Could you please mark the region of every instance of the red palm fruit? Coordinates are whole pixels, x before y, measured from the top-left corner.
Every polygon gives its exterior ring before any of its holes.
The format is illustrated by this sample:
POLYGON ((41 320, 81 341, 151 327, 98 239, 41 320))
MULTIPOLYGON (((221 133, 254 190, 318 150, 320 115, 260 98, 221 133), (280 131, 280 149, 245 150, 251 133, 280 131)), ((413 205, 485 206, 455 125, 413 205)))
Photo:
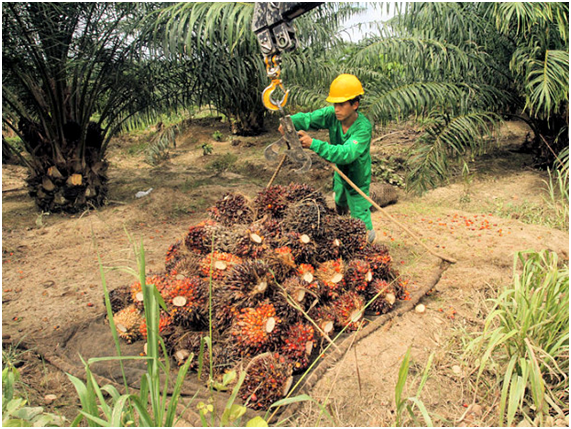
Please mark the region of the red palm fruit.
POLYGON ((374 301, 370 304, 368 308, 378 314, 384 314, 391 311, 397 299, 395 289, 391 283, 390 285, 387 281, 380 279, 376 279, 371 282, 369 290, 367 292, 367 299, 370 300, 374 299, 374 301))
POLYGON ((236 265, 242 263, 242 259, 235 255, 223 252, 216 252, 216 251, 208 254, 199 262, 201 275, 208 279, 212 274, 212 279, 216 281, 221 281, 232 269, 236 265))
POLYGON ((255 259, 259 259, 272 247, 265 235, 263 229, 256 225, 252 225, 247 229, 237 238, 236 247, 236 255, 243 257, 247 257, 255 259))
POLYGON ((373 278, 372 272, 369 265, 365 260, 355 259, 349 262, 344 278, 347 286, 347 290, 354 290, 358 292, 365 292, 373 278))
POLYGON ((166 253, 165 262, 165 267, 167 272, 170 272, 181 258, 180 253, 181 248, 183 245, 183 240, 178 240, 169 247, 166 253))
MULTIPOLYGON (((173 323, 172 317, 165 312, 161 311, 159 319, 159 335, 166 336, 172 333, 173 323)), ((139 327, 139 331, 142 337, 145 339, 147 338, 147 321, 143 320, 139 327)))
POLYGON ((113 316, 113 318, 118 335, 128 343, 135 341, 140 338, 139 328, 143 320, 144 320, 140 310, 133 305, 129 305, 118 312, 113 316))
POLYGON ((316 332, 318 335, 322 335, 322 332, 329 336, 333 333, 335 325, 335 313, 333 307, 329 306, 322 306, 324 305, 314 308, 310 311, 309 315, 313 321, 318 325, 321 331, 317 330, 316 332))
POLYGON ((341 259, 336 259, 338 260, 327 261, 320 264, 316 270, 316 276, 322 287, 322 296, 329 299, 335 299, 340 296, 340 294, 344 292, 346 286, 344 280, 345 268, 341 259))
POLYGON ((312 326, 299 321, 290 327, 283 337, 283 342, 279 352, 288 359, 289 359, 292 364, 294 372, 299 372, 305 370, 309 365, 309 357, 312 352, 314 344, 314 330, 312 326))
POLYGON ((285 397, 291 386, 293 381, 291 365, 285 357, 278 354, 267 352, 254 357, 246 366, 246 376, 240 389, 239 394, 249 408, 258 409, 265 409, 278 400, 285 397))
MULTIPOLYGON (((158 292, 162 294, 162 292, 166 285, 168 281, 168 276, 163 274, 156 274, 147 276, 145 282, 148 285, 154 285, 158 292)), ((132 300, 135 306, 140 309, 143 309, 143 294, 142 287, 140 282, 136 282, 131 285, 130 289, 132 300)))
POLYGON ((266 213, 277 219, 281 219, 287 206, 287 201, 286 199, 287 191, 286 187, 279 185, 274 185, 266 188, 257 195, 254 201, 254 206, 257 211, 258 218, 263 217, 266 213))
POLYGON ((389 280, 391 269, 392 258, 387 247, 383 245, 375 244, 369 244, 356 255, 357 258, 362 259, 368 262, 373 273, 374 278, 389 280))
POLYGON ((188 278, 178 274, 176 277, 172 277, 163 291, 162 296, 174 321, 178 324, 188 326, 193 323, 206 320, 207 306, 207 287, 204 279, 197 276, 189 277, 188 278))
POLYGON ((280 245, 289 247, 291 250, 297 264, 311 264, 314 260, 317 253, 317 246, 315 240, 307 234, 301 234, 295 231, 291 231, 286 233, 280 242, 280 245))
POLYGON ((208 225, 215 225, 215 222, 211 220, 206 220, 194 226, 190 227, 184 239, 185 245, 189 251, 201 254, 208 254, 211 250, 211 245, 208 241, 205 236, 205 227, 208 225))
POLYGON ((208 209, 207 211, 212 219, 226 226, 232 226, 238 224, 249 224, 254 218, 254 214, 252 208, 252 204, 245 195, 237 193, 225 193, 221 199, 216 202, 214 206, 208 209))
POLYGON ((264 351, 279 339, 281 320, 276 314, 274 306, 268 303, 265 303, 253 308, 243 308, 240 313, 236 318, 231 328, 230 332, 236 344, 237 349, 248 355, 254 354, 264 351))
POLYGON ((316 280, 315 273, 315 268, 310 264, 300 264, 297 269, 297 273, 302 279, 308 283, 312 283, 316 280))
POLYGON ((357 330, 361 324, 361 320, 363 316, 365 303, 364 298, 355 292, 351 291, 345 293, 335 300, 332 305, 335 313, 336 321, 337 325, 343 329, 346 325, 348 330, 357 330))

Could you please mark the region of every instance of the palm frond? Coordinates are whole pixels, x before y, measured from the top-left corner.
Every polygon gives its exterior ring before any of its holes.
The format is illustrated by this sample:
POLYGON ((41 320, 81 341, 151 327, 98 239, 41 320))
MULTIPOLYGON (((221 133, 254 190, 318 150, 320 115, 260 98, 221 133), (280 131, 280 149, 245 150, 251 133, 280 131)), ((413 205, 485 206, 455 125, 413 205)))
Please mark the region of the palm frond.
POLYGON ((412 155, 407 162, 410 169, 407 179, 407 187, 411 190, 421 193, 440 184, 450 177, 450 163, 469 153, 475 155, 481 154, 489 147, 493 132, 501 121, 500 116, 487 112, 473 112, 465 115, 449 118, 435 114, 432 118, 432 123, 418 141, 412 151, 412 155))

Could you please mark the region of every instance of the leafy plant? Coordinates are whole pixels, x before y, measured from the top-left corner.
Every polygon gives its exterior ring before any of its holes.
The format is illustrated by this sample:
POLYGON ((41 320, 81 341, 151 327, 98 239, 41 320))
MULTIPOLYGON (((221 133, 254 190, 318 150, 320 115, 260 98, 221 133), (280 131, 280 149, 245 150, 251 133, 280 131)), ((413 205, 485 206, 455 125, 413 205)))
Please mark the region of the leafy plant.
POLYGON ((402 177, 396 172, 400 169, 404 167, 403 162, 392 156, 386 158, 375 156, 372 159, 372 175, 381 181, 403 188, 405 185, 404 177, 402 177))
POLYGON ((229 169, 235 164, 239 157, 231 153, 227 153, 214 161, 207 166, 207 169, 212 170, 218 173, 220 173, 229 169))
POLYGON ((219 130, 217 130, 212 134, 212 138, 216 141, 218 142, 222 141, 224 136, 223 135, 219 130))
POLYGON ((213 148, 212 144, 205 142, 207 143, 204 143, 200 146, 203 152, 203 156, 205 156, 209 155, 213 152, 213 148))
POLYGON ((434 355, 434 352, 430 355, 415 396, 413 397, 403 397, 404 388, 409 374, 410 358, 411 349, 409 348, 406 353, 401 364, 399 371, 397 384, 395 388, 396 417, 395 426, 400 428, 403 423, 403 416, 405 409, 414 423, 416 427, 420 426, 418 419, 415 413, 415 409, 419 410, 424 420, 425 426, 432 427, 433 423, 431 418, 424 404, 420 399, 421 393, 427 380, 434 355))
POLYGON ((15 386, 19 379, 19 372, 14 366, 6 366, 2 371, 2 427, 24 427, 33 426, 37 427, 54 426, 63 426, 65 423, 65 418, 52 413, 48 413, 44 411, 43 407, 34 407, 26 406, 27 400, 16 395, 15 392, 15 386))
POLYGON ((569 387, 569 266, 560 267, 556 253, 545 250, 540 252, 530 251, 518 252, 514 259, 514 282, 501 293, 498 298, 491 300, 493 307, 486 319, 483 332, 470 342, 466 350, 466 355, 475 361, 478 383, 487 369, 497 376, 498 386, 501 390, 499 412, 500 425, 512 426, 518 416, 541 425, 547 415, 558 414, 564 417, 564 410, 568 408, 569 387), (517 269, 518 264, 522 265, 520 274, 517 269))
MULTIPOLYGON (((89 426, 127 426, 137 422, 142 426, 174 426, 176 418, 176 408, 179 402, 183 382, 192 360, 192 355, 179 370, 172 395, 167 402, 170 379, 170 364, 168 359, 162 360, 160 354, 167 355, 164 342, 159 334, 159 307, 166 308, 164 301, 154 285, 145 283, 146 277, 144 248, 141 244, 140 251, 136 252, 139 269, 139 273, 131 269, 125 269, 138 277, 142 285, 145 320, 147 324, 147 353, 146 357, 130 356, 122 357, 119 340, 115 325, 103 268, 99 259, 107 313, 117 352, 117 357, 93 358, 84 363, 86 374, 86 383, 74 376, 67 374, 79 395, 82 408, 79 415, 73 422, 76 426, 85 418, 89 426), (142 376, 139 393, 126 393, 121 395, 113 385, 99 386, 90 368, 93 363, 110 360, 120 360, 122 370, 124 360, 147 360, 147 373, 142 376), (112 404, 108 404, 103 394, 104 392, 112 396, 112 404), (166 374, 165 385, 161 386, 161 374, 166 374)), ((126 378, 123 371, 125 390, 129 392, 126 378)))

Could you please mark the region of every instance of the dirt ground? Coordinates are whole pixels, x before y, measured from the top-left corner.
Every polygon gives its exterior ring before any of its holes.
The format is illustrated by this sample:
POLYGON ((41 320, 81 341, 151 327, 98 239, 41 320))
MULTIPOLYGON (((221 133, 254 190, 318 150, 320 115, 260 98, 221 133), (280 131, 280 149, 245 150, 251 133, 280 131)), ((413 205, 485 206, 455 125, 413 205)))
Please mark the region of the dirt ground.
MULTIPOLYGON (((544 206, 546 174, 528 168, 530 157, 517 151, 529 130, 521 123, 511 122, 504 125, 498 147, 472 165, 471 176, 419 196, 400 194, 399 202, 386 208, 386 212, 415 232, 429 248, 458 260, 445 272, 435 291, 423 299, 425 313, 408 312, 358 344, 316 384, 310 396, 327 406, 337 426, 387 426, 395 423, 394 396, 399 367, 407 349, 411 347, 411 369, 405 394, 413 396, 429 356, 434 353, 430 376, 421 397, 436 426, 484 426, 497 424, 497 398, 474 394, 469 375, 470 369, 463 366, 461 356, 466 335, 481 328, 487 305, 486 300, 511 281, 515 252, 527 249, 556 251, 562 260, 568 260, 569 232, 521 222, 521 211, 544 206), (465 413, 473 402, 482 406, 476 413, 465 413)), ((163 270, 165 253, 169 246, 184 235, 188 227, 206 218, 206 209, 227 191, 239 191, 252 196, 266 185, 276 168, 263 160, 263 148, 279 136, 274 132, 257 137, 231 139, 226 125, 216 122, 194 122, 171 152, 171 159, 154 168, 144 162, 143 136, 116 139, 108 155, 110 163, 110 201, 106 207, 71 216, 38 213, 24 188, 25 169, 13 166, 2 166, 2 324, 3 342, 46 345, 58 331, 103 313, 102 289, 97 254, 105 267, 136 266, 129 234, 137 243, 144 242, 148 270, 163 270), (135 192, 154 188, 147 197, 136 199, 135 192), (212 144, 213 154, 203 155, 203 143, 212 144), (221 143, 212 139, 215 130, 225 135, 221 143)), ((65 374, 43 361, 33 348, 23 354, 20 370, 30 392, 30 402, 73 419, 79 402, 65 374), (56 401, 48 405, 42 400, 47 393, 56 394, 56 401)), ((378 242, 388 245, 401 271, 412 279, 412 288, 418 287, 439 261, 379 211, 372 214, 378 242)), ((372 152, 380 156, 400 153, 411 145, 415 132, 403 129, 377 131, 372 152)), ((325 192, 331 200, 330 183, 331 171, 315 157, 313 169, 303 178, 288 171, 287 164, 274 183, 305 182, 325 192)), ((302 406, 292 426, 332 426, 313 404, 302 406)), ((132 282, 131 275, 115 269, 105 275, 110 289, 132 282)))

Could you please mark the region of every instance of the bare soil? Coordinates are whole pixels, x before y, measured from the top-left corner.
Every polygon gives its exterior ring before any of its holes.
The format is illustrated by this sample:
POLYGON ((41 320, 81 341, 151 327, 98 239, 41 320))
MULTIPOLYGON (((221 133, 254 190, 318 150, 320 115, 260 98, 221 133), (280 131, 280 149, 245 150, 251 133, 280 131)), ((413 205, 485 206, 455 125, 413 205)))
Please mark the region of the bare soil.
MULTIPOLYGON (((110 193, 108 206, 71 216, 39 213, 23 188, 26 171, 22 167, 2 166, 2 322, 3 342, 27 344, 20 371, 30 393, 30 402, 73 419, 77 412, 78 399, 66 376, 34 352, 34 345, 50 344, 59 331, 104 313, 98 254, 105 267, 136 266, 130 238, 144 245, 148 271, 162 271, 166 250, 193 225, 206 218, 206 209, 227 191, 237 191, 253 196, 267 184, 276 167, 263 161, 263 149, 279 137, 274 131, 261 136, 230 139, 226 124, 193 122, 170 154, 171 158, 155 168, 145 163, 141 144, 148 136, 116 138, 109 153, 110 193), (214 153, 204 156, 201 144, 211 143, 214 153), (218 130, 226 137, 221 143, 213 140, 213 133, 218 130), (48 392, 58 397, 49 405, 42 400, 48 392), (154 190, 145 198, 134 198, 137 191, 154 190)), ((486 298, 493 296, 512 278, 515 251, 550 249, 568 261, 569 232, 521 222, 521 210, 544 205, 546 174, 527 167, 531 162, 530 156, 517 151, 529 130, 519 121, 505 124, 497 147, 473 164, 469 180, 458 180, 419 197, 400 192, 399 202, 384 210, 417 234, 427 246, 458 261, 448 269, 434 291, 423 299, 425 313, 409 312, 357 344, 315 386, 310 396, 327 406, 338 426, 387 426, 395 423, 394 396, 399 367, 409 346, 413 356, 406 394, 413 396, 430 354, 435 353, 429 378, 421 397, 436 426, 484 426, 497 424, 497 397, 472 390, 470 368, 464 367, 461 355, 466 335, 480 329, 487 311, 486 298), (474 402, 483 406, 475 412, 467 408, 474 402)), ((378 242, 389 245, 395 262, 410 279, 412 289, 419 286, 439 261, 379 211, 372 215, 378 242)), ((378 131, 374 138, 386 136, 372 145, 372 153, 382 156, 401 154, 414 142, 415 130, 402 128, 378 131)), ((331 200, 331 171, 315 156, 313 169, 303 178, 283 168, 274 183, 305 182, 325 192, 331 200)), ((303 406, 290 426, 332 426, 331 422, 321 417, 315 404, 303 406)), ((115 269, 105 274, 110 289, 132 282, 130 275, 115 269)))

